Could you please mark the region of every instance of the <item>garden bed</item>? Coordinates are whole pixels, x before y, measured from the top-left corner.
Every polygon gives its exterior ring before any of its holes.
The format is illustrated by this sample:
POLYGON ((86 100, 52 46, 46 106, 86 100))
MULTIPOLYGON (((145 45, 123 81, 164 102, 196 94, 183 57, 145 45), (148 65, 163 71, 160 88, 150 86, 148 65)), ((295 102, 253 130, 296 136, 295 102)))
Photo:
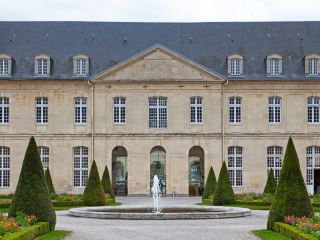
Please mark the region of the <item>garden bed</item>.
POLYGON ((46 233, 50 232, 49 223, 45 222, 39 222, 34 225, 30 226, 31 227, 24 228, 18 231, 5 236, 0 239, 4 240, 32 240, 46 233))
POLYGON ((291 239, 296 240, 317 240, 319 236, 314 236, 316 235, 309 234, 302 230, 294 226, 284 223, 280 222, 276 222, 274 225, 274 231, 279 233, 291 239))

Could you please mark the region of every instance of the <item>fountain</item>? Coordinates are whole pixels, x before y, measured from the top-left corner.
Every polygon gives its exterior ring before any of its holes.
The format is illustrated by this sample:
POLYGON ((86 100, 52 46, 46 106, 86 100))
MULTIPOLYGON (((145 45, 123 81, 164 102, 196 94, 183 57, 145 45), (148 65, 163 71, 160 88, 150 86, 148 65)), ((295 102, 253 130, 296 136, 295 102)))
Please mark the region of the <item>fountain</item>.
POLYGON ((161 211, 161 209, 159 207, 159 203, 161 196, 161 192, 159 179, 158 178, 156 174, 153 179, 153 185, 151 189, 153 200, 153 212, 156 213, 160 213, 161 211))

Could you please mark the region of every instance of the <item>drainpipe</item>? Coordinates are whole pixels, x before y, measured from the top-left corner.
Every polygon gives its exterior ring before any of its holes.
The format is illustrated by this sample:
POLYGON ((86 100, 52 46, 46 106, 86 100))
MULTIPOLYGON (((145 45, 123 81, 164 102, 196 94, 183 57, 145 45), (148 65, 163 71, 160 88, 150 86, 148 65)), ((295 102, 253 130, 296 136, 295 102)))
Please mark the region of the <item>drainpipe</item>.
POLYGON ((88 84, 91 88, 91 150, 92 162, 94 159, 94 84, 89 80, 88 79, 88 84))
POLYGON ((225 138, 225 134, 224 117, 224 87, 229 84, 228 78, 222 85, 221 96, 221 119, 222 135, 222 142, 221 146, 222 150, 221 148, 222 156, 222 164, 224 160, 225 150, 224 146, 225 138))

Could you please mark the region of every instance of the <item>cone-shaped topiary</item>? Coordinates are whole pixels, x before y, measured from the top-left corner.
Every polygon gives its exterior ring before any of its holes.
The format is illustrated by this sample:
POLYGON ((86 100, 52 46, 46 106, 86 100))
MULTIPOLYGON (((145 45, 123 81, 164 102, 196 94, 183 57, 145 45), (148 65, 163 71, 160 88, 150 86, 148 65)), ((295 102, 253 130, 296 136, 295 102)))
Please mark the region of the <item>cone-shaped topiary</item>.
POLYGON ((218 181, 214 195, 214 202, 213 200, 214 205, 227 205, 234 204, 235 202, 235 198, 234 194, 229 178, 227 167, 225 162, 223 162, 220 172, 219 176, 218 181))
POLYGON ((202 199, 207 199, 214 194, 214 193, 216 186, 217 182, 216 179, 215 174, 212 167, 210 167, 209 173, 207 178, 204 190, 202 197, 202 199))
POLYGON ((9 217, 15 217, 16 213, 20 211, 28 215, 35 215, 38 221, 43 221, 49 223, 51 229, 54 229, 56 221, 56 217, 51 200, 46 181, 37 145, 35 141, 34 137, 31 137, 25 155, 21 170, 19 179, 14 196, 12 203, 9 210, 9 217))
POLYGON ((302 176, 298 158, 292 138, 290 136, 287 146, 279 181, 272 203, 269 214, 268 218, 267 229, 272 229, 275 222, 283 222, 285 216, 292 215, 299 217, 305 216, 310 218, 313 214, 313 208, 307 192, 303 177, 302 176))
POLYGON ((264 189, 263 193, 264 195, 269 194, 274 195, 275 192, 277 187, 277 183, 274 177, 274 173, 273 169, 270 169, 268 176, 267 182, 264 189))
POLYGON ((105 193, 110 195, 111 198, 114 198, 114 194, 112 186, 110 179, 109 173, 107 165, 105 166, 107 167, 105 167, 101 181, 103 188, 105 193))
POLYGON ((105 195, 100 179, 96 163, 97 162, 93 161, 90 171, 89 178, 86 187, 84 191, 83 198, 84 204, 88 206, 104 206, 105 204, 105 195))
POLYGON ((45 175, 46 181, 48 188, 50 194, 55 194, 55 191, 52 180, 49 168, 48 167, 45 171, 45 175))

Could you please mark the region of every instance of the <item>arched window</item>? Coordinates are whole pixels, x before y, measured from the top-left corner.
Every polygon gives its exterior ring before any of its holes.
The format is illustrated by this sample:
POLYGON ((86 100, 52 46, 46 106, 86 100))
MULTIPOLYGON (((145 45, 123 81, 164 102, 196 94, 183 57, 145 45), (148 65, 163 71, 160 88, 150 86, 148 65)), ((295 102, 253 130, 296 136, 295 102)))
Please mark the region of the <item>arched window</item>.
POLYGON ((159 180, 160 180, 162 191, 164 194, 166 191, 166 154, 165 149, 159 146, 153 147, 150 153, 150 191, 153 184, 153 179, 156 174, 159 180))
POLYGON ((77 147, 73 147, 73 172, 74 173, 73 177, 74 187, 85 187, 87 182, 88 174, 88 148, 86 147, 81 146, 77 147))
POLYGON ((308 97, 307 101, 308 105, 308 123, 319 123, 320 115, 320 98, 318 97, 308 97))
POLYGON ((189 151, 188 159, 189 171, 189 195, 192 196, 198 196, 202 195, 204 186, 204 153, 203 149, 199 146, 193 146, 189 151))
POLYGON ((283 148, 279 146, 271 146, 267 148, 267 167, 268 171, 272 169, 274 170, 275 179, 277 182, 279 181, 280 173, 282 165, 283 152, 283 148))
POLYGON ((127 160, 128 156, 127 151, 124 147, 120 146, 118 146, 113 149, 112 154, 112 185, 114 189, 114 192, 116 196, 126 196, 128 192, 128 175, 127 160))
POLYGON ((233 186, 243 186, 243 148, 239 146, 230 146, 232 147, 228 147, 228 168, 229 178, 232 185, 233 186))
POLYGON ((49 149, 48 147, 40 146, 38 148, 40 156, 44 170, 46 170, 49 166, 49 149))
POLYGON ((10 185, 10 147, 0 146, 0 187, 9 187, 10 185))

